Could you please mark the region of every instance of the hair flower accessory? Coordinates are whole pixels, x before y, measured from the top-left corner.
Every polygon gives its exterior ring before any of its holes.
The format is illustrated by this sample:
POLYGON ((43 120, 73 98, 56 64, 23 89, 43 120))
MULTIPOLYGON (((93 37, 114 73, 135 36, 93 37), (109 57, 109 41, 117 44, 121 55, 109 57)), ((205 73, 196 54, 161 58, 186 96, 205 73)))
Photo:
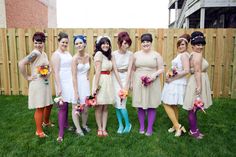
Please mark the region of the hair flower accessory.
POLYGON ((106 36, 98 36, 96 42, 96 44, 98 44, 102 38, 108 38, 111 42, 111 38, 110 37, 105 35, 106 36))

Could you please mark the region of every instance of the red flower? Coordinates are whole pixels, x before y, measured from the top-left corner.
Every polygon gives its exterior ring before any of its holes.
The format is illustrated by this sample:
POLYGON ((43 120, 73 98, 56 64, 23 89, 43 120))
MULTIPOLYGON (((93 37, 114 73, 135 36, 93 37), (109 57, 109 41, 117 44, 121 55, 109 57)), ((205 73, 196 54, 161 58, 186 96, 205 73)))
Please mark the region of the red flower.
POLYGON ((141 77, 142 83, 145 87, 146 86, 150 85, 152 82, 151 78, 147 76, 143 76, 141 77))
POLYGON ((167 75, 169 78, 174 77, 178 74, 177 69, 177 67, 173 66, 169 71, 168 69, 167 75))
POLYGON ((96 96, 99 91, 101 87, 102 86, 98 86, 98 87, 93 95, 87 96, 85 100, 85 102, 86 106, 91 107, 95 106, 97 103, 96 96))
POLYGON ((204 109, 204 104, 202 100, 198 95, 194 101, 193 111, 195 112, 199 109, 203 111, 205 113, 206 113, 204 109))

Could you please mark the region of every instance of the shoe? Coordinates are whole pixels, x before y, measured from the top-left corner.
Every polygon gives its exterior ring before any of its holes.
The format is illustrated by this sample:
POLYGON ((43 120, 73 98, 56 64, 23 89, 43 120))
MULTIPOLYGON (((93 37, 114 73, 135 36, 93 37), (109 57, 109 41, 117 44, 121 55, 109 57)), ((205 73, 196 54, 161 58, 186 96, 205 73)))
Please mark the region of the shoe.
POLYGON ((117 131, 118 134, 122 134, 124 129, 123 125, 120 125, 117 131))
POLYGON ((63 139, 62 137, 58 137, 57 140, 58 143, 62 143, 63 139))
POLYGON ((104 130, 103 129, 102 134, 104 137, 108 136, 108 134, 106 130, 104 130))
POLYGON ((87 126, 80 128, 85 132, 87 133, 91 131, 91 129, 87 126))
POLYGON ((129 124, 128 128, 127 125, 123 131, 123 133, 129 133, 131 130, 132 126, 133 125, 129 124))
POLYGON ((139 130, 139 134, 144 134, 146 132, 143 130, 139 130))
POLYGON ((79 136, 84 136, 84 134, 82 130, 78 131, 76 129, 76 134, 79 136))
POLYGON ((146 132, 145 135, 146 136, 152 136, 152 133, 150 133, 146 132))
POLYGON ((54 127, 56 125, 50 122, 48 123, 44 123, 43 121, 42 126, 45 127, 54 127))
POLYGON ((48 137, 44 132, 39 133, 36 131, 35 135, 39 137, 39 138, 43 138, 48 137))
POLYGON ((199 129, 196 130, 200 133, 198 134, 203 137, 205 135, 203 134, 199 131, 199 129))
POLYGON ((97 136, 100 137, 104 136, 103 135, 103 131, 102 130, 98 130, 97 132, 97 136))
POLYGON ((175 130, 174 126, 172 126, 172 127, 168 129, 169 134, 170 133, 173 133, 175 130))
POLYGON ((74 131, 76 129, 72 126, 70 126, 65 128, 69 131, 74 131))
POLYGON ((190 129, 189 134, 190 135, 196 139, 202 139, 204 137, 200 136, 200 135, 198 131, 194 132, 193 133, 190 129))
POLYGON ((180 125, 179 129, 177 131, 176 129, 175 136, 176 137, 178 137, 182 135, 182 131, 184 133, 186 133, 186 129, 184 128, 185 127, 180 125))

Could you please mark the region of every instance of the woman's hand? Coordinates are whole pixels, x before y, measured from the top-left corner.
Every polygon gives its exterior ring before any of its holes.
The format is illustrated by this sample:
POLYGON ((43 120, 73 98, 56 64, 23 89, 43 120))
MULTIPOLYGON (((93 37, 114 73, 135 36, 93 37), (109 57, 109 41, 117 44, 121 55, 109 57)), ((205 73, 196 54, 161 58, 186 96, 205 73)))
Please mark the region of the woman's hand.
POLYGON ((27 76, 27 80, 30 81, 32 81, 36 79, 37 78, 34 74, 33 76, 27 76))
POLYGON ((201 93, 201 89, 202 88, 198 87, 195 89, 196 95, 200 95, 201 93))

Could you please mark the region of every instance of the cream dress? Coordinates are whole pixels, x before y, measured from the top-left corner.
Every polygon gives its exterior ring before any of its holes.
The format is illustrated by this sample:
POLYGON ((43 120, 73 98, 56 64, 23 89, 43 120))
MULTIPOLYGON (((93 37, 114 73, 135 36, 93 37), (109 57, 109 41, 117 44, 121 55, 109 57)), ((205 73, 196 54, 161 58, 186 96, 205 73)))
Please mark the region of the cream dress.
POLYGON ((153 73, 157 71, 158 65, 157 60, 158 62, 158 58, 161 58, 160 54, 154 51, 147 53, 140 51, 139 51, 134 54, 135 63, 135 67, 136 69, 134 73, 133 80, 133 96, 132 101, 133 99, 132 106, 134 107, 146 109, 151 108, 157 108, 161 103, 161 90, 160 79, 159 77, 153 82, 148 86, 146 87, 142 85, 141 77, 144 76, 148 76, 150 77, 153 73))
MULTIPOLYGON (((201 75, 202 87, 201 95, 200 95, 204 103, 204 107, 205 109, 209 108, 212 104, 212 100, 211 93, 210 84, 207 72, 206 72, 209 65, 207 61, 203 58, 202 63, 202 71, 201 75)), ((186 93, 184 101, 183 108, 186 110, 192 110, 193 108, 194 101, 196 97, 195 91, 196 87, 196 82, 194 74, 192 74, 189 79, 186 90, 186 93)), ((193 69, 193 67, 190 68, 193 69)))
MULTIPOLYGON (((97 95, 97 104, 100 105, 113 104, 114 102, 114 88, 113 86, 111 72, 108 76, 108 74, 102 74, 100 75, 99 86, 101 87, 97 95)), ((112 69, 112 61, 108 59, 105 55, 101 54, 103 53, 99 51, 95 54, 94 58, 94 62, 99 61, 102 63, 101 67, 101 71, 111 71, 112 69)), ((95 85, 95 76, 94 74, 93 83, 93 88, 95 85)))
POLYGON ((49 81, 46 83, 44 78, 40 77, 37 70, 38 67, 44 65, 49 65, 48 57, 47 56, 45 52, 40 53, 39 51, 35 50, 34 49, 31 53, 35 52, 37 53, 37 57, 34 62, 31 63, 31 74, 32 76, 36 76, 36 79, 31 81, 30 80, 29 87, 28 108, 30 109, 41 108, 48 106, 53 103, 52 99, 52 95, 49 81))

